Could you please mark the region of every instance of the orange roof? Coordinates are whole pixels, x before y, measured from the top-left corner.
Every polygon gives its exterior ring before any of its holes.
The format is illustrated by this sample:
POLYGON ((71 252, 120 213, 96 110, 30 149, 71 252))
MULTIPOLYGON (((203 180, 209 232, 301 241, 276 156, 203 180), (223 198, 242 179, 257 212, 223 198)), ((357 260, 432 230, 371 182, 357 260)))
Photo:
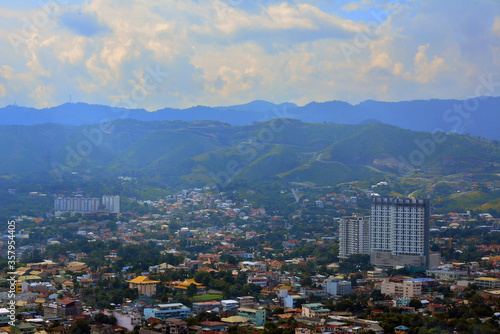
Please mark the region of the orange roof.
POLYGON ((139 276, 131 280, 127 280, 126 282, 133 283, 143 284, 150 283, 160 283, 160 281, 152 280, 145 276, 139 276))

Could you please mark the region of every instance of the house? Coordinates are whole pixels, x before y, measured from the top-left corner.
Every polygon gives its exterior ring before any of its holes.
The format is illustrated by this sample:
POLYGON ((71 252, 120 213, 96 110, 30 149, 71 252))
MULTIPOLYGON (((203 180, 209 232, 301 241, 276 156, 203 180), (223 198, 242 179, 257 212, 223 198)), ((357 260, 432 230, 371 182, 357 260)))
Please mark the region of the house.
POLYGON ((225 331, 226 328, 226 324, 222 322, 216 321, 205 321, 200 323, 201 327, 202 327, 203 331, 225 331))
POLYGON ((302 307, 302 314, 300 314, 304 317, 312 318, 316 318, 325 317, 329 315, 331 311, 328 309, 324 308, 323 304, 319 303, 311 303, 309 304, 303 304, 302 307))
POLYGON ((268 284, 268 279, 265 277, 248 277, 247 282, 249 284, 255 284, 260 286, 261 287, 266 287, 268 284))
POLYGON ((409 328, 405 326, 401 325, 394 328, 394 333, 397 334, 407 334, 410 329, 411 328, 409 328))

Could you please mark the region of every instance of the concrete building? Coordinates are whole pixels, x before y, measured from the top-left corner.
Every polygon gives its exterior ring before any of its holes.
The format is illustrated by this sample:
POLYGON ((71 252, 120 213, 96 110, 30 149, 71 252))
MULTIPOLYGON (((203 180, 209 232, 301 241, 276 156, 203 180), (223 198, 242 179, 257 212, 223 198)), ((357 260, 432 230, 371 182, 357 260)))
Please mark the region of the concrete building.
POLYGON ((267 277, 263 277, 258 276, 254 277, 248 277, 247 279, 247 283, 250 284, 255 284, 261 287, 265 287, 268 285, 268 281, 267 277))
POLYGON ((220 308, 222 304, 221 303, 220 301, 210 301, 208 302, 197 302, 192 304, 192 311, 196 313, 199 312, 205 312, 220 308))
POLYGON ((416 200, 404 198, 389 198, 373 197, 372 200, 370 220, 370 244, 371 264, 383 267, 408 266, 417 267, 428 267, 430 262, 429 255, 429 200, 416 200))
POLYGON ((444 280, 448 280, 453 281, 451 280, 467 279, 469 274, 465 271, 442 270, 427 270, 425 274, 429 277, 434 277, 438 279, 444 280))
POLYGON ((154 308, 144 308, 144 316, 146 320, 149 318, 154 317, 163 320, 170 318, 183 319, 189 317, 191 312, 190 308, 180 303, 172 303, 168 304, 159 304, 154 308))
POLYGON ((0 325, 9 325, 7 324, 11 321, 10 316, 10 312, 8 309, 4 308, 0 308, 0 325))
POLYGON ((381 293, 387 295, 411 298, 422 294, 422 282, 413 280, 405 280, 402 282, 393 282, 386 278, 382 283, 381 288, 381 293))
POLYGON ((71 315, 77 315, 82 314, 83 310, 79 302, 73 300, 69 300, 65 299, 66 300, 59 300, 55 302, 49 304, 44 307, 44 319, 55 318, 65 318, 71 315))
POLYGON ((240 307, 253 307, 256 303, 255 297, 251 296, 244 296, 240 297, 237 297, 238 302, 240 307))
POLYGON ((500 288, 500 279, 496 278, 488 277, 479 277, 474 279, 474 283, 483 288, 488 289, 500 288))
POLYGON ((244 307, 240 307, 239 309, 238 307, 238 316, 248 319, 251 324, 253 324, 258 327, 264 326, 266 319, 266 311, 264 308, 256 309, 244 307))
POLYGON ((292 308, 299 307, 306 301, 306 298, 304 296, 298 295, 286 295, 284 298, 284 306, 288 308, 292 308))
POLYGON ((137 288, 138 290, 139 295, 144 295, 150 297, 155 294, 157 289, 157 284, 161 283, 160 282, 160 281, 151 280, 147 277, 143 276, 139 276, 131 280, 127 280, 126 282, 128 282, 131 289, 137 288))
POLYGON ((58 197, 54 199, 54 209, 56 213, 68 212, 81 213, 89 213, 98 211, 100 203, 98 198, 89 198, 81 196, 76 196, 74 197, 58 197))
POLYGON ((102 198, 102 206, 103 204, 105 210, 108 211, 112 213, 119 213, 120 211, 120 196, 116 195, 104 195, 102 198))
POLYGON ((370 254, 370 228, 369 230, 370 217, 354 215, 350 217, 343 217, 340 219, 339 236, 339 259, 347 259, 350 255, 357 254, 370 254))
POLYGON ((343 281, 337 278, 328 278, 323 282, 323 286, 326 293, 332 296, 341 296, 352 293, 351 292, 351 282, 349 281, 343 281))
POLYGON ((133 331, 133 330, 136 325, 140 325, 142 324, 141 320, 142 320, 141 314, 137 312, 129 312, 122 310, 111 310, 113 311, 108 311, 108 316, 112 315, 116 318, 117 322, 116 325, 126 328, 129 332, 133 331))
POLYGON ((311 303, 309 304, 303 304, 302 307, 302 311, 301 315, 305 317, 312 318, 316 318, 325 317, 329 315, 331 311, 331 310, 324 308, 323 304, 319 303, 311 303))

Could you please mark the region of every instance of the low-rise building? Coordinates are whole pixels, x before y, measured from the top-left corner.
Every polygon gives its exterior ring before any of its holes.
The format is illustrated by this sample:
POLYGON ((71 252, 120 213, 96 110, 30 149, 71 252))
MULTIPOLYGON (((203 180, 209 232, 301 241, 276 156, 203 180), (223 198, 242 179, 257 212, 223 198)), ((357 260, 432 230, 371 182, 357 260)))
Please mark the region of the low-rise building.
POLYGON ((155 294, 157 289, 157 284, 161 283, 159 282, 161 281, 152 280, 145 276, 139 276, 131 280, 126 280, 129 284, 129 288, 134 289, 138 289, 138 292, 140 296, 144 295, 150 297, 155 294))
POLYGON ((116 325, 126 328, 129 331, 133 331, 134 327, 137 325, 141 325, 142 321, 141 323, 142 318, 140 313, 136 312, 129 312, 122 310, 112 310, 114 311, 110 311, 108 315, 111 315, 115 317, 117 321, 116 325))
POLYGON ((418 295, 422 294, 422 282, 414 280, 405 280, 402 282, 393 282, 388 279, 386 279, 382 282, 381 289, 382 294, 394 296, 399 296, 411 298, 418 295))
POLYGON ((253 324, 258 327, 264 326, 266 319, 266 311, 264 308, 256 309, 244 307, 240 307, 239 309, 238 307, 238 316, 248 319, 251 324, 253 324))
POLYGON ((154 308, 144 308, 144 314, 145 320, 152 317, 164 320, 168 318, 184 319, 190 316, 191 310, 190 308, 180 303, 172 303, 168 304, 159 304, 154 308))
POLYGON ((323 287, 326 293, 332 296, 341 296, 352 293, 351 292, 351 282, 349 281, 344 281, 337 278, 327 278, 323 283, 323 287))
POLYGON ((500 279, 497 278, 485 277, 474 278, 474 283, 483 288, 488 289, 500 288, 500 279))
POLYGON ((324 308, 323 304, 319 303, 311 303, 309 304, 303 304, 302 307, 302 316, 312 318, 316 318, 325 317, 329 315, 331 311, 328 309, 324 308))
POLYGON ((249 284, 255 284, 261 287, 265 287, 268 285, 268 281, 267 277, 248 277, 247 282, 249 284))
POLYGON ((83 310, 79 302, 73 300, 69 300, 65 299, 66 300, 59 300, 55 302, 51 303, 44 307, 44 319, 55 318, 63 318, 67 317, 71 315, 77 315, 82 314, 83 310))
POLYGON ((425 274, 429 277, 434 277, 438 279, 445 280, 451 280, 449 281, 455 280, 464 279, 468 278, 468 275, 466 271, 444 270, 427 270, 425 274))
POLYGON ((11 321, 10 316, 10 312, 8 309, 4 308, 0 308, 0 325, 6 325, 11 321))
POLYGON ((251 307, 255 305, 256 301, 255 302, 255 297, 251 296, 245 296, 241 297, 237 297, 238 302, 240 307, 251 307))

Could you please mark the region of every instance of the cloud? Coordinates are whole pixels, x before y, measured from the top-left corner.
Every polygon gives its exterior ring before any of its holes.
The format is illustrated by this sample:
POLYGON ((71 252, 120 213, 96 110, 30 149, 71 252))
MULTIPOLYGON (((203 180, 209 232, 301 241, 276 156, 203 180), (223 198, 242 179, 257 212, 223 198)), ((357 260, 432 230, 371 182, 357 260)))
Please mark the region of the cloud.
POLYGON ((34 20, 45 12, 42 7, 12 6, 0 12, 0 49, 0 85, 3 105, 16 101, 20 104, 39 107, 66 102, 70 93, 75 101, 111 104, 147 84, 147 68, 159 68, 165 75, 153 90, 148 90, 144 99, 134 102, 136 106, 152 110, 168 107, 189 107, 195 105, 230 105, 261 99, 277 102, 289 101, 303 104, 311 101, 342 100, 355 103, 368 99, 398 100, 436 98, 464 98, 472 95, 479 76, 486 73, 496 73, 499 65, 500 3, 489 1, 466 2, 422 0, 418 2, 402 1, 398 11, 390 13, 387 2, 367 0, 356 2, 321 0, 208 0, 153 0, 133 1, 89 0, 78 5, 59 6, 44 25, 34 20), (340 47, 342 43, 354 46, 359 50, 347 60, 340 47), (8 36, 17 36, 15 48, 8 36))
POLYGON ((492 27, 491 31, 499 37, 500 37, 500 16, 496 16, 498 17, 495 17, 493 26, 492 27))

